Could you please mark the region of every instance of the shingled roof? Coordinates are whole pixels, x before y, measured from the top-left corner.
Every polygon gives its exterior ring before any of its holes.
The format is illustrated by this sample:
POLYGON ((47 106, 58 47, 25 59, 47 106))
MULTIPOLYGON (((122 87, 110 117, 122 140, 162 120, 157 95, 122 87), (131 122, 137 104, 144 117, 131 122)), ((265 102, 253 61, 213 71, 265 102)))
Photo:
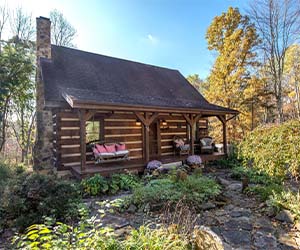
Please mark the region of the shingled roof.
POLYGON ((60 46, 51 45, 51 49, 52 55, 51 60, 44 58, 40 58, 41 69, 45 92, 45 105, 49 107, 58 107, 67 102, 73 107, 80 107, 81 104, 89 104, 121 106, 141 106, 150 108, 177 109, 211 111, 234 114, 239 113, 235 110, 229 109, 211 104, 176 70, 105 56, 60 46))

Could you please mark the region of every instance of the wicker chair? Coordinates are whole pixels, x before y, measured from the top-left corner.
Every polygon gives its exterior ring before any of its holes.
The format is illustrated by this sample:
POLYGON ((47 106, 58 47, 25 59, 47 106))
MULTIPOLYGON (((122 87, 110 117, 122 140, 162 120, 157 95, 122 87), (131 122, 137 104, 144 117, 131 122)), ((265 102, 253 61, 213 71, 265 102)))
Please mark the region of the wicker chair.
POLYGON ((174 155, 179 154, 180 156, 183 155, 188 155, 190 150, 190 145, 182 138, 178 136, 174 136, 173 138, 174 154, 174 155))
POLYGON ((201 138, 199 143, 200 147, 200 153, 205 154, 212 154, 215 150, 215 144, 212 137, 208 136, 201 138))

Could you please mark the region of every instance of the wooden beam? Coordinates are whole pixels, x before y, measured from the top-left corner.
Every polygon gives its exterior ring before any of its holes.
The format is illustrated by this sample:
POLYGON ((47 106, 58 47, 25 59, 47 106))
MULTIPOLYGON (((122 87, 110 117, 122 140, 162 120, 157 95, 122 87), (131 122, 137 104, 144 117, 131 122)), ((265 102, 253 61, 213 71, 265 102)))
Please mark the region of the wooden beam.
POLYGON ((158 112, 154 112, 150 118, 148 120, 148 126, 150 126, 153 122, 159 115, 159 113, 158 112))
POLYGON ((160 126, 160 122, 158 122, 160 121, 156 122, 157 132, 157 153, 159 157, 161 154, 161 139, 160 126))
POLYGON ((146 125, 147 123, 146 119, 143 117, 143 115, 137 112, 134 112, 134 113, 139 120, 144 124, 142 125, 146 125))
POLYGON ((226 122, 224 123, 222 123, 223 129, 223 147, 224 153, 226 156, 228 152, 227 151, 227 129, 226 122))
POLYGON ((150 158, 150 141, 149 130, 149 126, 147 122, 149 118, 149 113, 147 112, 145 112, 145 119, 146 123, 144 125, 144 142, 145 148, 144 146, 145 154, 145 161, 148 162, 149 162, 150 158))
POLYGON ((86 116, 87 118, 86 114, 87 114, 85 110, 79 110, 80 129, 80 146, 81 160, 80 164, 81 170, 81 172, 84 172, 86 167, 86 116))
POLYGON ((227 128, 226 119, 226 115, 222 115, 224 116, 217 116, 218 119, 222 122, 223 138, 223 150, 225 155, 227 155, 227 128))
POLYGON ((190 125, 192 125, 193 121, 192 123, 192 119, 187 115, 189 114, 183 114, 183 115, 185 119, 188 123, 190 125))
POLYGON ((194 138, 195 140, 194 136, 193 125, 189 125, 190 127, 190 152, 193 156, 194 152, 194 138))

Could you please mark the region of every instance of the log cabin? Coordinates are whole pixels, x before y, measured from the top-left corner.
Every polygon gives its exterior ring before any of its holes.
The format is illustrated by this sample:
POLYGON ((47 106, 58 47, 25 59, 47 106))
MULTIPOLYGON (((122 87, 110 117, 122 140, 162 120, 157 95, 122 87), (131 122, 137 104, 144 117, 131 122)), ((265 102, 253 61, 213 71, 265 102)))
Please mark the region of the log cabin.
POLYGON ((223 152, 210 155, 203 156, 206 160, 215 159, 225 156, 227 152, 226 122, 237 115, 238 111, 215 105, 208 102, 185 78, 178 70, 170 69, 92 53, 66 47, 51 45, 51 23, 49 19, 41 16, 37 20, 37 73, 36 77, 37 91, 37 136, 35 148, 34 163, 37 168, 44 169, 54 169, 58 171, 71 171, 76 177, 80 178, 98 173, 105 175, 126 170, 142 171, 149 160, 156 159, 166 162, 177 162, 181 156, 174 155, 173 136, 179 136, 190 142, 190 154, 198 153, 196 145, 199 139, 208 133, 207 126, 209 117, 217 117, 223 125, 223 152), (124 143, 129 153, 125 160, 113 162, 101 162, 96 164, 93 152, 89 145, 96 140, 108 143, 124 143))

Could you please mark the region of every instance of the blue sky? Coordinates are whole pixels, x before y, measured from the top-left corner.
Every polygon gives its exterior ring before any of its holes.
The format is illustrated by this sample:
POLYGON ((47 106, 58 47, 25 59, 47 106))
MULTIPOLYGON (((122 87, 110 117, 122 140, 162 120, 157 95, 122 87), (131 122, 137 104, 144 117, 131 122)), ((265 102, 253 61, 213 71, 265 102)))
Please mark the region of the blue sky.
POLYGON ((27 13, 31 13, 33 17, 40 16, 49 16, 49 11, 55 8, 62 12, 69 21, 77 30, 77 36, 74 41, 78 49, 89 51, 97 53, 180 70, 183 75, 198 73, 202 78, 207 76, 214 61, 213 53, 207 50, 205 36, 206 30, 214 17, 226 11, 229 6, 238 7, 243 11, 247 6, 246 0, 172 0, 67 0, 0 0, 0 4, 6 4, 10 8, 23 7, 27 13))

